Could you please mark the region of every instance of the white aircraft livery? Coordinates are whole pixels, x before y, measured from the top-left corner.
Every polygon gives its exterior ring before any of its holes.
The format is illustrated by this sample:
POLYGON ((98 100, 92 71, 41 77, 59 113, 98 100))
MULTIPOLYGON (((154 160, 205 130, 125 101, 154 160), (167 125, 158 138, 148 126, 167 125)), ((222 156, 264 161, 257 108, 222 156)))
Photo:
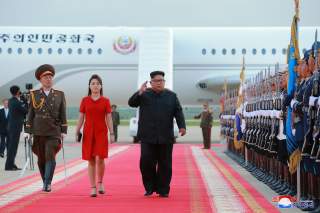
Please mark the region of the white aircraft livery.
MULTIPOLYGON (((121 106, 127 106, 128 99, 137 89, 139 58, 139 42, 143 28, 122 27, 0 27, 0 98, 9 97, 9 88, 13 85, 19 85, 22 91, 26 89, 24 85, 32 83, 34 88, 39 88, 39 83, 34 76, 34 71, 39 65, 47 63, 56 67, 55 88, 63 90, 66 95, 68 106, 78 106, 81 98, 87 94, 88 88, 88 81, 91 75, 95 73, 102 77, 104 94, 110 98, 111 102, 121 106)), ((186 106, 199 105, 202 101, 214 101, 223 86, 225 78, 230 83, 236 84, 239 80, 239 75, 242 64, 242 58, 245 57, 246 76, 252 75, 271 65, 272 70, 275 64, 279 63, 281 67, 285 67, 287 62, 287 49, 290 39, 290 27, 216 27, 214 28, 170 28, 172 32, 173 56, 173 89, 177 94, 182 104, 186 106)), ((299 41, 301 56, 305 50, 310 49, 314 41, 314 33, 318 27, 300 27, 299 32, 299 41)))

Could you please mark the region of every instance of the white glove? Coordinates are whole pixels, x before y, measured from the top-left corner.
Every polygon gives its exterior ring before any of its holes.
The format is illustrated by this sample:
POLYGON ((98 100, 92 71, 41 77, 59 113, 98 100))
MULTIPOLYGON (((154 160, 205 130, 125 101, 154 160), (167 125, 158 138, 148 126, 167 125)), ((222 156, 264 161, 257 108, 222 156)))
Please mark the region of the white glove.
POLYGON ((290 103, 291 108, 293 109, 295 104, 299 102, 295 99, 292 99, 290 103))
POLYGON ((62 140, 65 139, 65 138, 67 135, 68 134, 62 133, 61 134, 61 138, 62 140))
POLYGON ((241 126, 241 130, 243 133, 246 127, 245 119, 242 119, 241 126))
POLYGON ((27 133, 24 133, 23 137, 27 139, 28 141, 31 137, 31 134, 27 133))
POLYGON ((316 102, 318 102, 318 97, 312 96, 310 96, 309 99, 309 106, 315 106, 316 102))
POLYGON ((281 111, 279 111, 275 110, 275 116, 278 120, 279 119, 281 118, 281 111))

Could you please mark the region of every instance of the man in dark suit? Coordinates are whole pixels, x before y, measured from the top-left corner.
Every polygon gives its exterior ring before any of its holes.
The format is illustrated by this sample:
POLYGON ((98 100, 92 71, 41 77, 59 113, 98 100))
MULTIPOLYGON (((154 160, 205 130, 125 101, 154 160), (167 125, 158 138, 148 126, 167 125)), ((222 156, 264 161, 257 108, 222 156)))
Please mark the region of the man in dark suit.
POLYGON ((137 136, 141 141, 141 146, 140 169, 145 190, 145 196, 149 196, 156 192, 158 193, 160 197, 168 197, 170 189, 170 185, 172 174, 172 154, 174 138, 174 117, 176 120, 181 136, 185 135, 186 131, 185 121, 182 109, 176 94, 169 90, 164 88, 165 83, 164 76, 164 72, 160 71, 155 71, 150 73, 151 81, 151 88, 147 88, 147 81, 141 86, 140 90, 135 93, 129 100, 128 104, 132 107, 139 107, 138 135, 137 136))
POLYGON ((21 170, 15 164, 15 159, 17 152, 18 146, 23 125, 24 119, 28 111, 27 109, 27 105, 26 101, 22 101, 20 97, 21 95, 20 88, 17 86, 13 86, 9 89, 13 97, 9 99, 8 107, 9 105, 8 127, 8 139, 9 137, 8 143, 7 160, 6 158, 5 170, 13 171, 16 170, 21 170))
POLYGON ((118 111, 116 111, 117 107, 117 106, 113 104, 112 107, 112 113, 111 113, 112 115, 113 127, 115 139, 115 142, 117 142, 118 136, 118 126, 120 123, 120 116, 118 111))
POLYGON ((4 152, 6 148, 8 151, 8 136, 7 131, 8 115, 9 111, 8 106, 8 100, 4 98, 3 103, 4 108, 0 109, 0 141, 0 157, 4 158, 4 152))

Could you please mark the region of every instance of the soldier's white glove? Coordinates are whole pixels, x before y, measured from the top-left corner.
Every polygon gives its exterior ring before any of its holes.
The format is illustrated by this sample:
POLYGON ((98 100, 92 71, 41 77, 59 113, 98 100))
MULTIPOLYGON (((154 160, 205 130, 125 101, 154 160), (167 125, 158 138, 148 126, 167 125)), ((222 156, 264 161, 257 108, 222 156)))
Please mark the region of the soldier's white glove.
POLYGON ((290 103, 290 107, 293 109, 295 104, 299 102, 298 101, 294 99, 292 99, 290 103))
POLYGON ((61 133, 61 138, 62 140, 66 138, 67 134, 63 133, 61 133))
POLYGON ((27 133, 24 133, 24 139, 25 137, 27 141, 28 140, 31 138, 31 134, 27 133))
POLYGON ((318 97, 312 96, 310 96, 309 99, 309 106, 315 106, 316 104, 317 101, 318 103, 318 97))

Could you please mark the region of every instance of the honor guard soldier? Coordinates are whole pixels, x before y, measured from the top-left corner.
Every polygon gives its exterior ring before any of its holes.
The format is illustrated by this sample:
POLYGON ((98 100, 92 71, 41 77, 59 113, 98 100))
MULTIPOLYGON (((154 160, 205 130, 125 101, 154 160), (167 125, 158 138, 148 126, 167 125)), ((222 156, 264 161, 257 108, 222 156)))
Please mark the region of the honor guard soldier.
POLYGON ((54 67, 48 64, 44 64, 36 69, 35 74, 36 79, 40 81, 42 88, 30 92, 30 104, 26 127, 26 132, 29 138, 31 133, 33 136, 33 143, 32 150, 38 157, 38 166, 43 182, 43 191, 50 192, 51 190, 51 184, 56 164, 55 157, 63 145, 63 139, 67 133, 66 106, 65 96, 63 92, 52 88, 55 71, 54 67))

